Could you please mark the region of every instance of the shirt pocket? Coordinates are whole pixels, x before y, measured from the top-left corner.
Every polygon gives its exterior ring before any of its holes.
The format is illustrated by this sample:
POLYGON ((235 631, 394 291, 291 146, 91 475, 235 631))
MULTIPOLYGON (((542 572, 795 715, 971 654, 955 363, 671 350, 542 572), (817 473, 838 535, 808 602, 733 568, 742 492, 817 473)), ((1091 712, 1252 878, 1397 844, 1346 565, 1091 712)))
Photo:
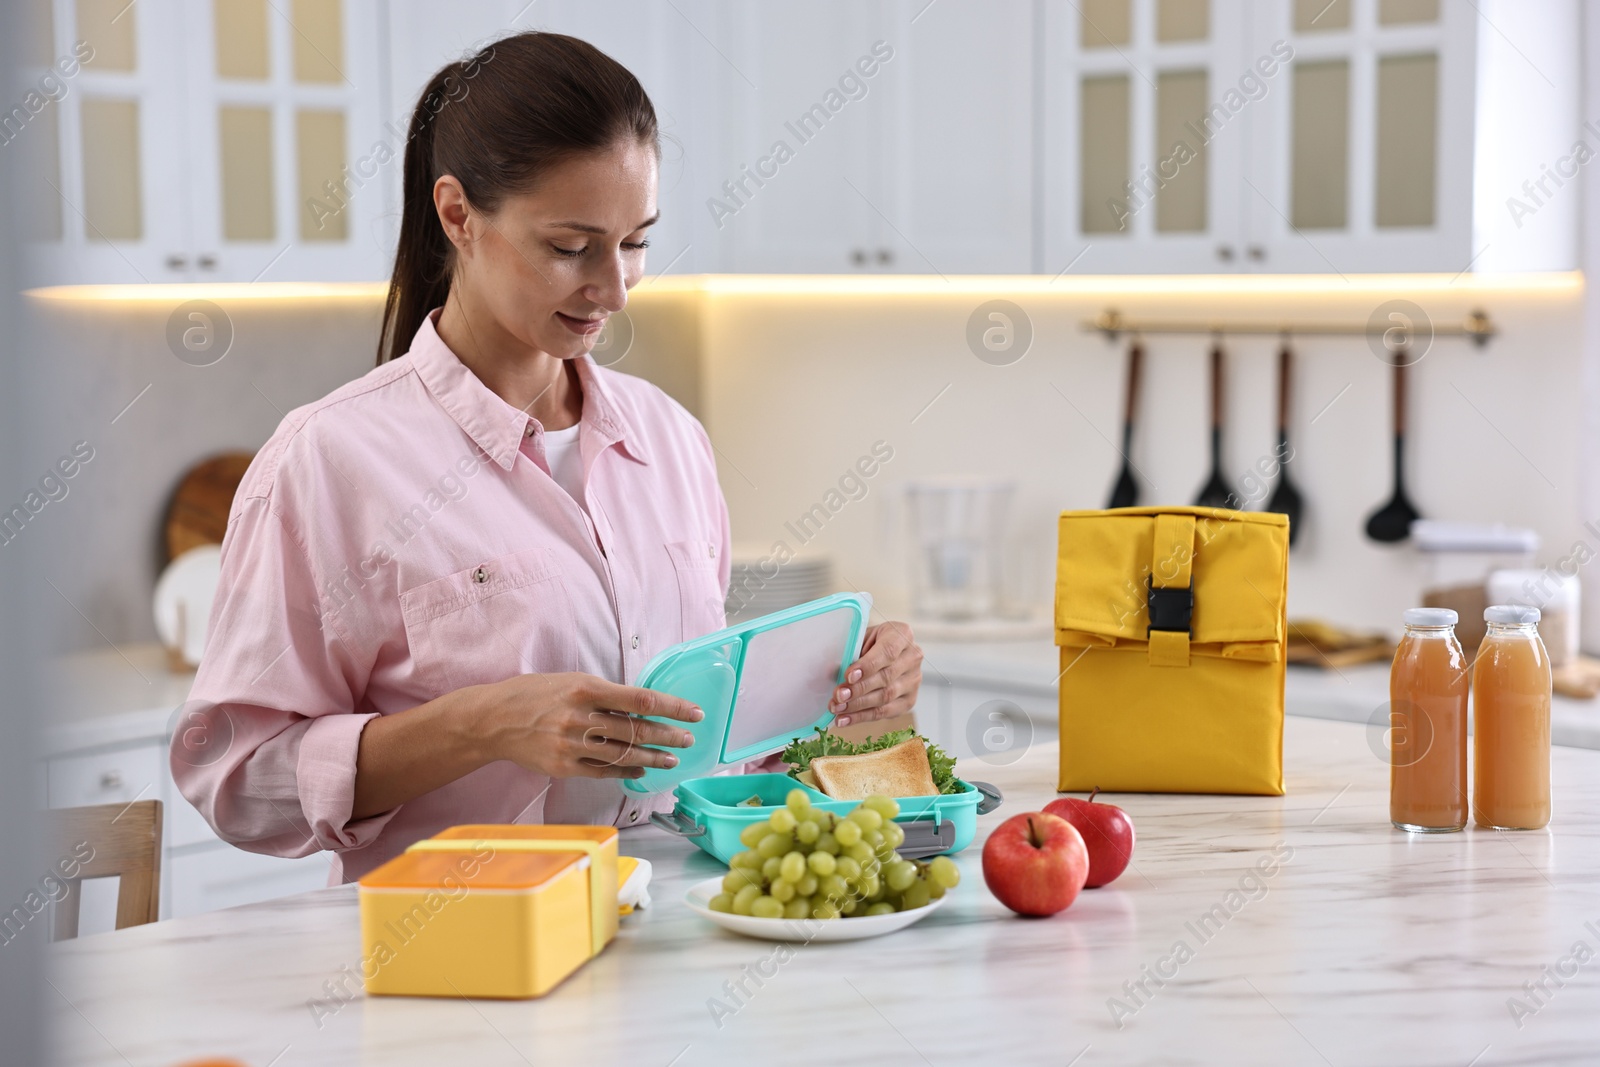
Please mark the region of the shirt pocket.
POLYGON ((576 615, 564 582, 547 549, 531 549, 491 559, 401 593, 401 611, 417 682, 434 696, 470 685, 493 683, 521 674, 570 672, 577 669, 576 615))
POLYGON ((665 543, 665 548, 674 569, 679 593, 680 641, 690 640, 713 632, 726 626, 725 595, 721 584, 716 544, 705 540, 689 540, 665 543))

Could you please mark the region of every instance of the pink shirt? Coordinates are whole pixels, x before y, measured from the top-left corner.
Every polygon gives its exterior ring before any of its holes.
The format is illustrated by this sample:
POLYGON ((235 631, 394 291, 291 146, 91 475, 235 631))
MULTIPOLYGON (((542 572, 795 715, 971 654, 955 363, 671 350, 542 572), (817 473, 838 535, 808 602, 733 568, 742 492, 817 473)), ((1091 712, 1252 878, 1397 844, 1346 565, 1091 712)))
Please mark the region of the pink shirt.
POLYGON ((374 716, 404 711, 455 689, 527 673, 581 671, 631 685, 655 652, 721 627, 730 566, 728 517, 708 436, 694 417, 653 385, 582 358, 576 362, 584 396, 579 435, 583 507, 552 478, 544 461, 542 425, 489 390, 439 339, 431 319, 423 323, 408 354, 289 414, 254 459, 233 501, 205 654, 192 691, 188 729, 176 730, 170 760, 178 787, 223 838, 245 849, 285 857, 335 851, 334 881, 352 880, 425 837, 462 822, 573 822, 636 825, 671 799, 625 794, 616 781, 547 778, 502 760, 383 814, 352 821, 356 753, 361 730, 374 716))

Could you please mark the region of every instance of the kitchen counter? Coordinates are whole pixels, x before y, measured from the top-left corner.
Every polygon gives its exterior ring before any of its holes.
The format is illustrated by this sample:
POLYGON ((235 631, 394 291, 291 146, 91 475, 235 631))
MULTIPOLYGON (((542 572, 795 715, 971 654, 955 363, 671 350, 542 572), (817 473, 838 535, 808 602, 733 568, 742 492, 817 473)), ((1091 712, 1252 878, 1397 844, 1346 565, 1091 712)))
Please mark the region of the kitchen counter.
MULTIPOLYGON (((1054 710, 1057 699, 1056 681, 1061 670, 1057 647, 1045 641, 1018 642, 925 642, 924 680, 976 688, 995 697, 1031 698, 1030 713, 1042 704, 1054 710)), ((1286 673, 1285 704, 1288 715, 1368 723, 1376 716, 1382 727, 1387 725, 1389 663, 1383 662, 1327 670, 1291 664, 1286 673)), ((1583 701, 1557 696, 1552 701, 1552 743, 1600 750, 1600 699, 1583 701)))
POLYGON ((769 965, 774 946, 724 933, 680 906, 686 887, 721 870, 711 858, 650 827, 623 833, 623 849, 655 864, 654 907, 625 920, 617 941, 543 1000, 509 1002, 363 997, 349 978, 360 955, 355 889, 346 886, 54 945, 49 952, 51 1017, 64 1063, 166 1065, 201 1054, 230 1054, 254 1065, 565 1064, 689 1065, 717 1063, 1336 1064, 1593 1064, 1600 1016, 1600 753, 1570 747, 1554 751, 1556 814, 1549 831, 1408 836, 1387 826, 1387 770, 1358 724, 1294 717, 1286 724, 1287 797, 1120 796, 1140 831, 1134 864, 1114 886, 1086 892, 1070 910, 1045 921, 1014 918, 984 889, 980 869, 980 842, 1004 817, 1040 806, 1054 795, 1055 745, 1037 744, 1007 766, 966 761, 962 774, 1001 785, 1007 802, 980 822, 980 841, 958 858, 965 879, 946 906, 919 925, 879 940, 799 947, 740 1007, 724 986, 769 965), (736 1011, 715 1020, 714 997, 736 1011))

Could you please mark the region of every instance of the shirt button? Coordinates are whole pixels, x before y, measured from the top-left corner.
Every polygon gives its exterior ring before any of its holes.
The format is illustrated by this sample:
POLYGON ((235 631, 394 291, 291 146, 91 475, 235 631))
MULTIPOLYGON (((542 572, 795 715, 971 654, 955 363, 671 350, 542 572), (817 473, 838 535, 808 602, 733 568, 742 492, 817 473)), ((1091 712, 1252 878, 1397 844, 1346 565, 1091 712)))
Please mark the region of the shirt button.
POLYGON ((636 822, 639 816, 639 811, 636 809, 629 812, 629 822, 636 822))
POLYGON ((715 545, 708 545, 708 556, 715 559, 717 552, 715 545))
POLYGON ((631 638, 631 645, 633 649, 638 649, 640 642, 639 635, 635 634, 631 638))
POLYGON ((536 427, 531 421, 526 427, 525 432, 525 436, 529 438, 533 437, 536 432, 536 427))
POLYGON ((472 572, 472 577, 475 582, 480 584, 488 582, 489 577, 489 573, 485 567, 480 566, 472 572))

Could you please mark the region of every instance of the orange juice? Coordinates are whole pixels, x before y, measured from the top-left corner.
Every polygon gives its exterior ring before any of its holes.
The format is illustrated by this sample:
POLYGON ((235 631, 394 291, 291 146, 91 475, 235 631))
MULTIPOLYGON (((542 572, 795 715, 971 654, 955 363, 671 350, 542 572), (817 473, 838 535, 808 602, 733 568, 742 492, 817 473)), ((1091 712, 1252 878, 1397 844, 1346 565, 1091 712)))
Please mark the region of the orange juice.
POLYGON ((1446 832, 1462 830, 1467 818, 1467 712, 1469 678, 1464 652, 1453 631, 1459 615, 1450 609, 1422 608, 1405 611, 1405 631, 1392 664, 1390 684, 1391 821, 1396 828, 1416 832, 1446 832))
POLYGON ((1550 779, 1550 724, 1552 681, 1550 662, 1537 630, 1540 613, 1535 607, 1495 606, 1484 611, 1488 629, 1473 666, 1474 720, 1474 783, 1472 803, 1474 821, 1481 827, 1496 829, 1540 829, 1548 823, 1551 810, 1550 779))

